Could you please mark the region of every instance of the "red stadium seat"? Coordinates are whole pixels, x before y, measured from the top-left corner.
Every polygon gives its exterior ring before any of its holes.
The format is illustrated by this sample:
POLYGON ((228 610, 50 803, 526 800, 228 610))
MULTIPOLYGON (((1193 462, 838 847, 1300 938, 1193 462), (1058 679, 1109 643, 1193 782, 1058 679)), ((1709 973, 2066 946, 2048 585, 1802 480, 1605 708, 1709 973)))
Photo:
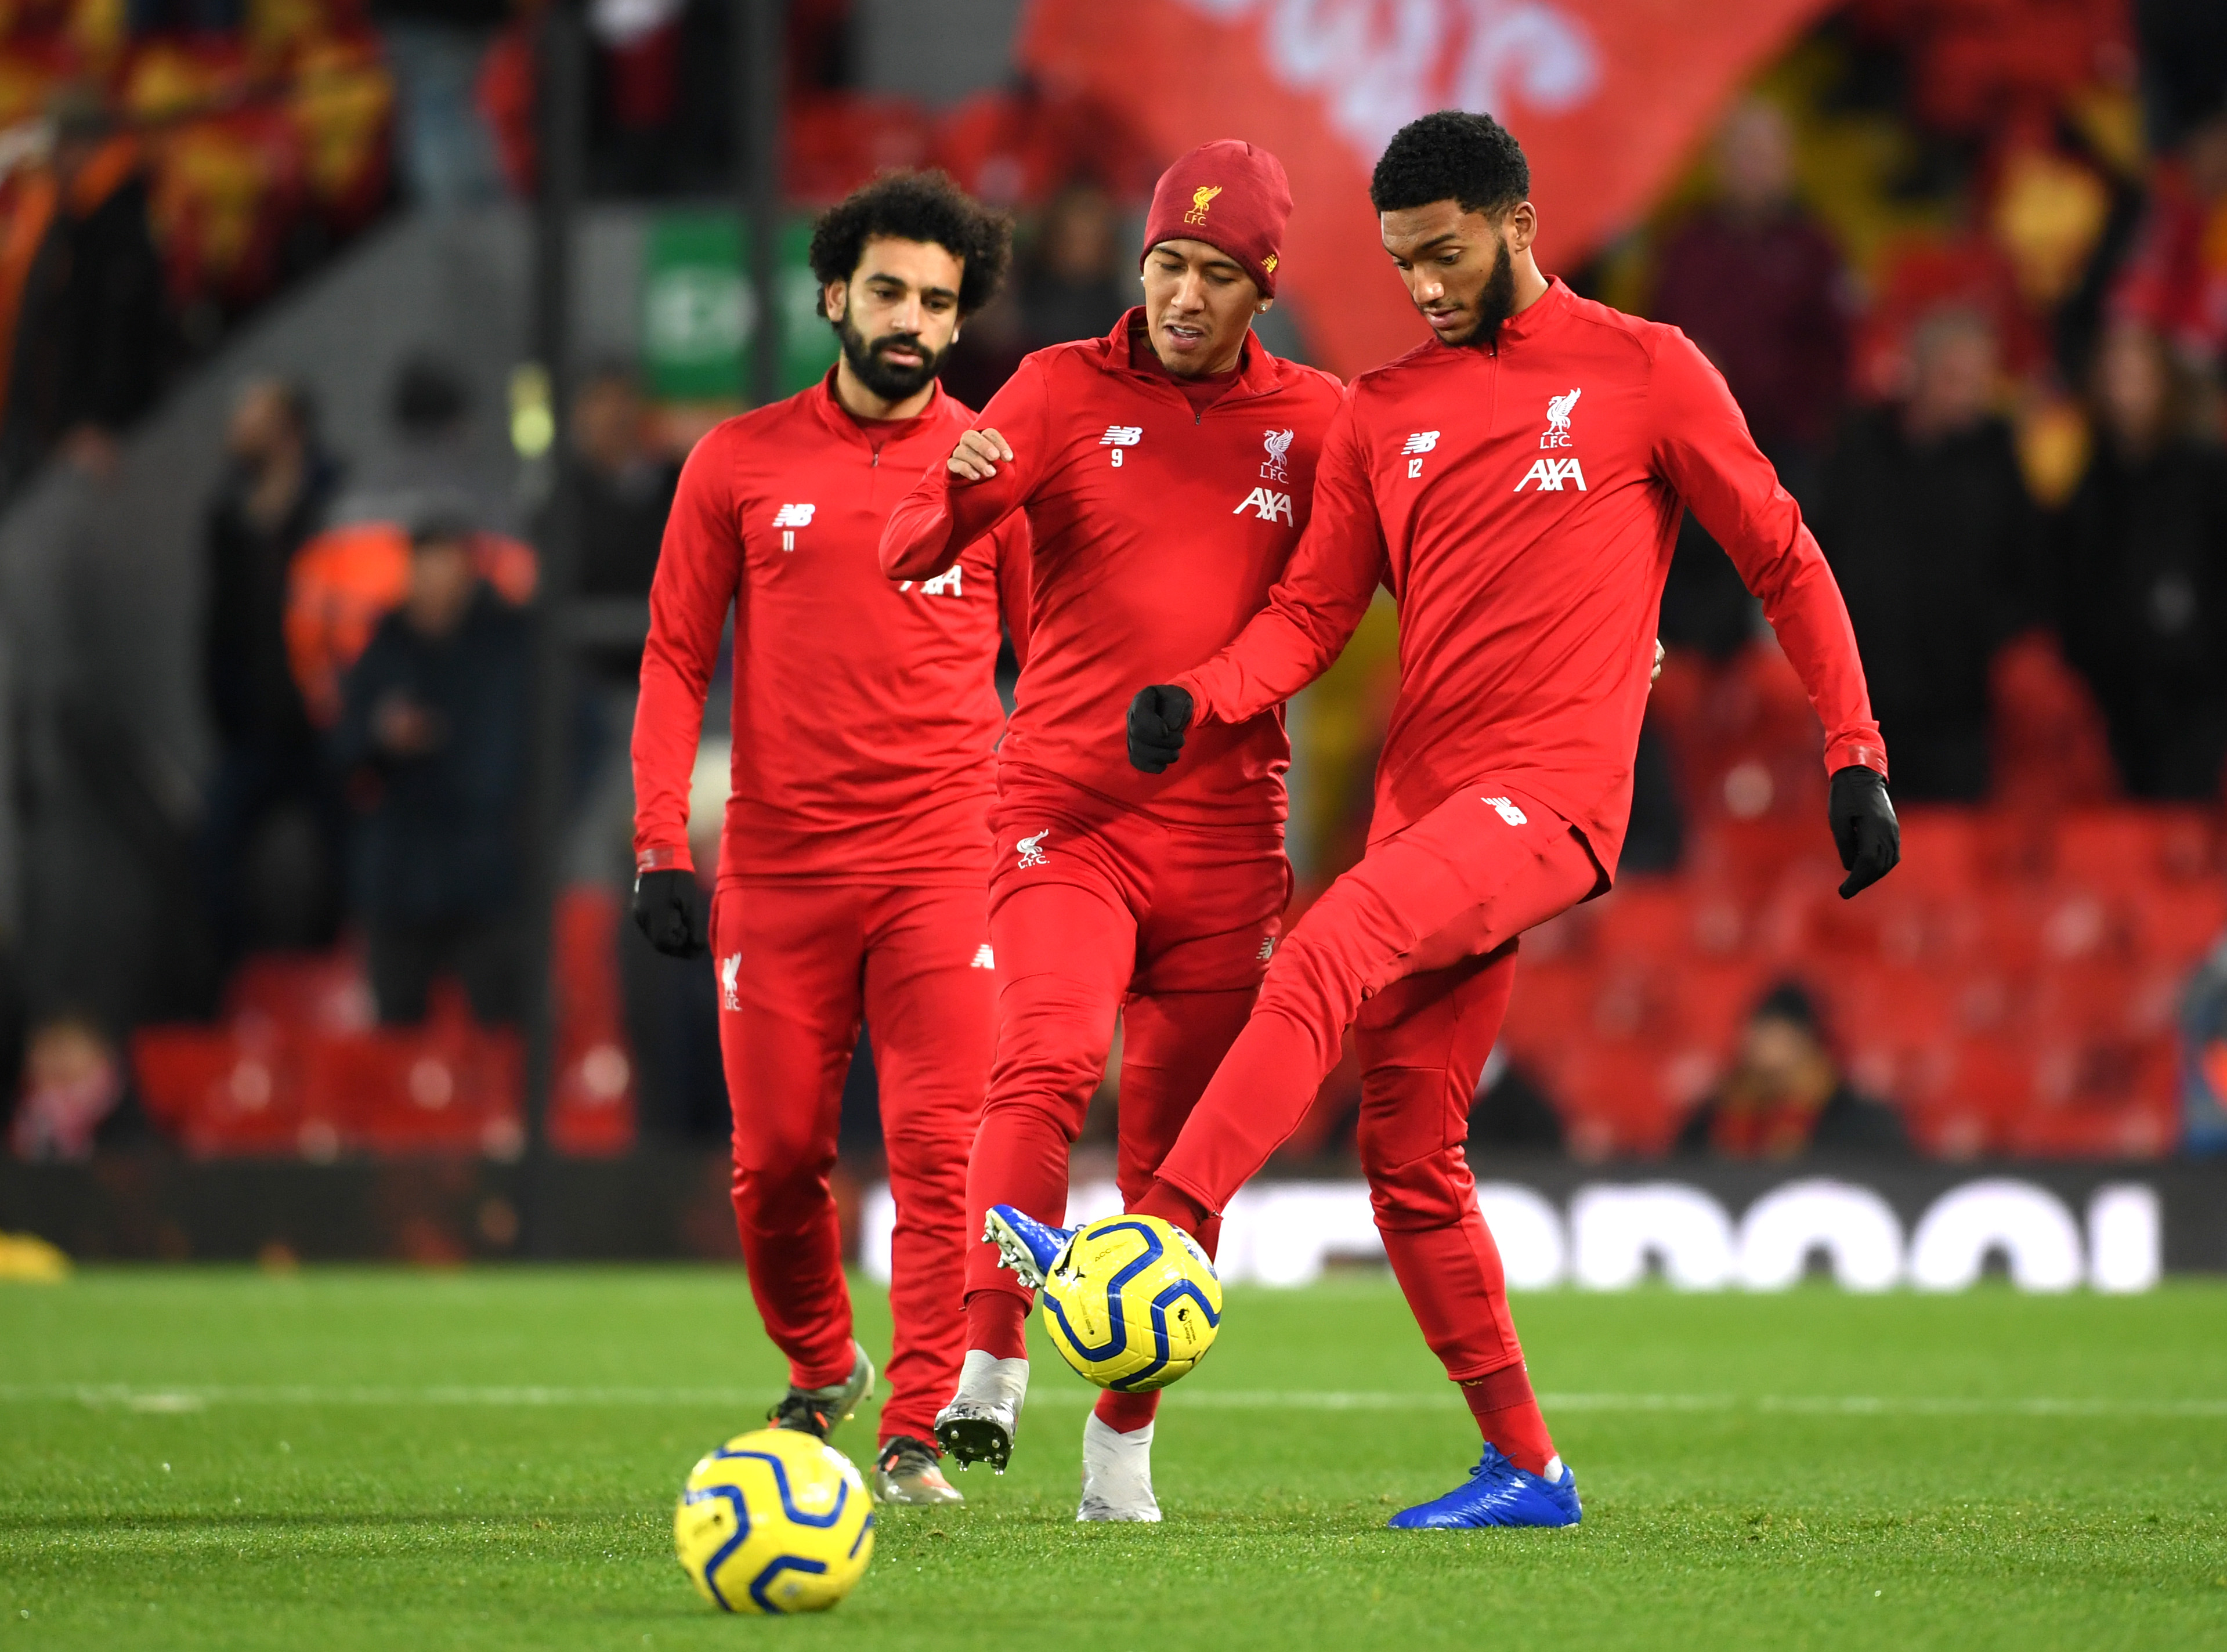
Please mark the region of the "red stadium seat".
POLYGON ((1668 1151, 1691 1107, 1706 1093, 1715 1077, 1715 1068, 1707 1053, 1691 1049, 1665 1049, 1649 1044, 1596 1044, 1569 1050, 1560 1068, 1558 1094, 1573 1151, 1585 1157, 1599 1158, 1613 1153, 1656 1154, 1668 1151))
POLYGON ((227 1017, 235 1022, 264 1021, 290 1032, 317 1030, 338 1032, 368 1029, 376 1019, 375 1008, 361 960, 352 949, 343 948, 327 953, 270 953, 252 956, 235 971, 225 997, 227 1017))
POLYGON ((150 1027, 133 1034, 131 1048, 132 1069, 144 1106, 153 1121, 172 1132, 188 1152, 198 1157, 276 1154, 330 1158, 339 1148, 339 1134, 329 1118, 306 1108, 293 1041, 264 1031, 246 1033, 229 1028, 150 1027))
POLYGON ((616 942, 621 915, 617 896, 603 885, 582 885, 565 890, 558 901, 554 933, 558 1046, 555 1094, 549 1121, 550 1139, 560 1152, 603 1157, 623 1152, 633 1145, 635 1129, 635 1068, 625 1032, 616 942))
POLYGON ((443 1017, 421 1029, 384 1029, 366 1033, 314 1036, 304 1042, 303 1056, 304 1107, 334 1120, 348 1144, 377 1151, 472 1153, 508 1159, 521 1151, 522 1049, 516 1035, 443 1017))

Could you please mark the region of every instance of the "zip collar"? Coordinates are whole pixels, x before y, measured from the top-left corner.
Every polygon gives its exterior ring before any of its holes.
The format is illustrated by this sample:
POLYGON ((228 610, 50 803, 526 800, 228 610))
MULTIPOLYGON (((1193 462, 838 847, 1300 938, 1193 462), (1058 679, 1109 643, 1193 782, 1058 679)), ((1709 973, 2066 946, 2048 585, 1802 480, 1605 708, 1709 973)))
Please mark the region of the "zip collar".
MULTIPOLYGON (((1133 306, 1116 321, 1107 336, 1094 342, 1095 362, 1104 372, 1159 387, 1184 401, 1181 392, 1165 377, 1133 366, 1130 360, 1132 329, 1145 330, 1143 306, 1133 306)), ((1222 395, 1199 413, 1215 411, 1238 400, 1249 399, 1271 393, 1280 386, 1279 360, 1263 347, 1249 328, 1241 351, 1237 376, 1222 395)))
POLYGON ((1574 301, 1574 296, 1560 277, 1550 277, 1547 290, 1528 307, 1503 322, 1497 333, 1497 343, 1504 344, 1535 337, 1566 316, 1574 301))
POLYGON ((886 421, 860 419, 842 405, 834 388, 838 368, 831 366, 815 392, 807 394, 820 423, 836 436, 865 447, 876 456, 890 443, 903 441, 943 416, 942 404, 945 397, 939 380, 935 383, 929 400, 919 413, 909 418, 886 421))

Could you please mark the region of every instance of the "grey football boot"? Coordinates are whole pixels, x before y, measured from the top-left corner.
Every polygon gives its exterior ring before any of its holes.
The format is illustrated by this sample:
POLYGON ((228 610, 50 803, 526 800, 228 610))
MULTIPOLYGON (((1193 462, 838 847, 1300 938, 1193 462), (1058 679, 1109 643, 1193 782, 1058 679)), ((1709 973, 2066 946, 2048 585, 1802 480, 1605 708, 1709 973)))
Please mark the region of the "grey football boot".
POLYGON ((808 1389, 793 1387, 769 1413, 769 1422, 775 1428, 809 1433, 826 1442, 836 1427, 852 1418, 859 1406, 872 1394, 876 1370, 865 1349, 853 1340, 854 1363, 849 1376, 841 1383, 808 1389))
POLYGON ((963 1503, 964 1498, 942 1474, 936 1447, 911 1436, 893 1437, 883 1448, 867 1477, 869 1489, 876 1503, 904 1506, 930 1506, 963 1503))

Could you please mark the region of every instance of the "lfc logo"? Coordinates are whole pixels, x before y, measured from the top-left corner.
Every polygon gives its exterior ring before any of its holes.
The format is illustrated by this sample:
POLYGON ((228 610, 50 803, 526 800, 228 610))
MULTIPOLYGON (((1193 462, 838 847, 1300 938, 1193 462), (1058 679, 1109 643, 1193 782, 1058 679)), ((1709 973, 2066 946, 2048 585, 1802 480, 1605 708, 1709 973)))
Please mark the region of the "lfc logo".
POLYGON ((1286 429, 1279 431, 1272 430, 1264 432, 1264 445, 1267 455, 1266 462, 1260 467, 1260 474, 1264 479, 1281 482, 1288 480, 1286 459, 1295 434, 1293 430, 1286 429))
POLYGON ((1185 214, 1184 221, 1190 225, 1204 224, 1212 201, 1222 192, 1222 187, 1201 185, 1194 192, 1191 208, 1185 214))
POLYGON ((1541 449, 1569 447, 1572 443, 1570 424, 1572 412, 1581 395, 1581 390, 1574 388, 1562 395, 1550 399, 1547 407, 1546 431, 1541 434, 1539 444, 1541 449))

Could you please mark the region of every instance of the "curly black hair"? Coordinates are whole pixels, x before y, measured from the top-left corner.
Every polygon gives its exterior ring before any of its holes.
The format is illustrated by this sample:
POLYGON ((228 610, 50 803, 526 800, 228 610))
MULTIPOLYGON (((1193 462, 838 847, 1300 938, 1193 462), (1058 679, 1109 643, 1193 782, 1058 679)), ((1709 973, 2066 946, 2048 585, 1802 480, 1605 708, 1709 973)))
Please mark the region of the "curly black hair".
POLYGON ((1464 209, 1496 218, 1527 199, 1531 187, 1528 161, 1516 138, 1490 115, 1446 109, 1422 116, 1397 131, 1375 165, 1369 187, 1372 203, 1379 213, 1412 208, 1452 198, 1464 209))
POLYGON ((941 170, 887 172, 848 195, 818 219, 810 244, 809 262, 820 286, 847 282, 856 273, 868 240, 885 237, 940 245, 962 263, 959 306, 961 316, 974 314, 991 300, 1003 281, 1010 260, 1011 228, 1011 218, 978 204, 941 170))

